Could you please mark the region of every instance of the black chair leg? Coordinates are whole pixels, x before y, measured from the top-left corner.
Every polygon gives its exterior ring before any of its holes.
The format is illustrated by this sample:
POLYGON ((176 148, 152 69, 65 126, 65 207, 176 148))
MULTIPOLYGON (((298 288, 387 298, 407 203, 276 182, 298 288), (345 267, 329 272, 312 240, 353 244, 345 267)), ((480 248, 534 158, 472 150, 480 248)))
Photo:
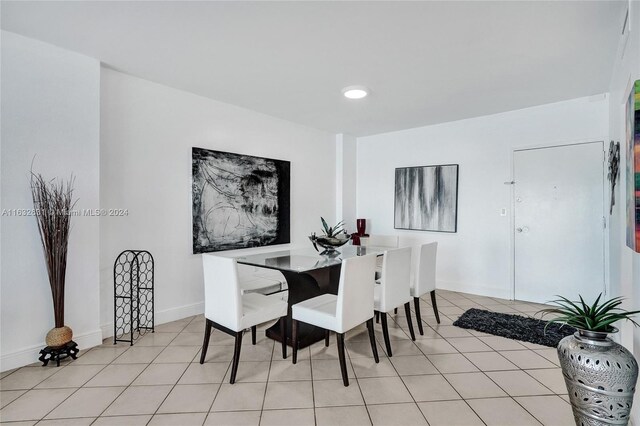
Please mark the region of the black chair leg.
POLYGON ((298 329, 297 331, 298 325, 298 321, 294 319, 292 321, 292 360, 293 364, 297 364, 298 339, 298 329))
POLYGON ((201 351, 200 364, 203 364, 205 360, 208 347, 210 338, 212 325, 211 324, 210 320, 207 319, 205 323, 205 331, 202 350, 201 351))
POLYGON ((435 289, 430 292, 432 304, 433 308, 437 323, 440 324, 440 320, 438 311, 437 306, 435 289))
POLYGON ((282 356, 285 360, 287 356, 286 352, 287 344, 287 317, 286 316, 280 318, 280 327, 282 338, 281 347, 282 345, 282 356))
POLYGON ((345 354, 344 339, 344 333, 336 333, 338 350, 340 365, 343 381, 344 387, 349 386, 348 374, 347 371, 345 354))
POLYGON ((379 311, 375 311, 375 315, 376 323, 379 323, 380 321, 380 313, 379 311))
POLYGON ((252 326, 251 329, 251 331, 252 345, 256 345, 256 326, 252 326))
POLYGON ((325 332, 325 347, 328 347, 330 342, 330 332, 331 331, 327 330, 325 332))
POLYGON ((392 352, 390 343, 388 327, 387 322, 387 315, 385 312, 381 312, 381 318, 383 333, 387 354, 390 358, 392 356, 392 352))
POLYGON ((394 308, 394 314, 397 315, 398 311, 398 309, 396 308, 394 308))
POLYGON ((374 327, 373 318, 372 318, 368 320, 367 320, 366 324, 368 331, 370 341, 372 350, 374 357, 376 363, 379 363, 379 356, 378 354, 376 340, 375 341, 374 327))
POLYGON ((230 383, 234 385, 236 377, 240 358, 241 347, 242 341, 243 331, 238 331, 235 336, 235 341, 234 358, 233 358, 231 374, 230 379, 230 383))
POLYGON ((420 307, 420 298, 416 297, 414 297, 414 305, 418 327, 418 328, 420 335, 424 335, 422 322, 421 318, 420 307))
POLYGON ((410 334, 412 341, 415 341, 416 339, 412 322, 410 308, 410 302, 408 302, 404 304, 405 309, 405 313, 410 334))

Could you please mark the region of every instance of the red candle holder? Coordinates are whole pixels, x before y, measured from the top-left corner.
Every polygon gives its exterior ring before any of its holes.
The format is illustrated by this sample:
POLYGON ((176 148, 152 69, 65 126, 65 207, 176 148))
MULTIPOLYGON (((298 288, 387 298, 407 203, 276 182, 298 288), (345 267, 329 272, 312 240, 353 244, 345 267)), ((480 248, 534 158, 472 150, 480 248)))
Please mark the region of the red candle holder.
POLYGON ((360 239, 360 237, 368 237, 368 234, 366 234, 366 219, 357 219, 356 221, 356 225, 357 233, 353 233, 352 236, 352 244, 355 245, 359 246, 361 244, 360 239))

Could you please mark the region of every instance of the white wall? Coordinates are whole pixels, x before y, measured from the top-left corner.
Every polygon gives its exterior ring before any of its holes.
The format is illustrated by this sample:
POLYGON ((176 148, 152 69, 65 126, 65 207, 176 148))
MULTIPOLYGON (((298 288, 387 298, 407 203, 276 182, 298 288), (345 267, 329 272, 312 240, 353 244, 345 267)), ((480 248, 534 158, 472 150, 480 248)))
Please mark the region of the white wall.
POLYGON ((357 217, 367 218, 367 232, 371 234, 398 234, 402 245, 415 245, 434 240, 439 242, 437 278, 439 288, 507 298, 511 297, 512 282, 510 265, 511 251, 510 245, 511 187, 503 183, 511 180, 511 164, 513 149, 519 147, 580 141, 607 141, 608 123, 608 102, 605 95, 588 98, 583 98, 488 116, 360 138, 357 145, 357 217), (398 167, 444 164, 459 164, 458 232, 453 234, 433 232, 394 230, 394 169, 398 167), (501 208, 507 208, 508 216, 500 216, 501 208))
MULTIPOLYGON (((610 248, 611 267, 610 272, 611 287, 613 296, 622 296, 626 298, 625 308, 635 310, 640 309, 640 256, 626 246, 626 180, 634 178, 626 175, 625 107, 633 81, 640 79, 640 3, 634 1, 630 16, 631 30, 627 39, 621 38, 611 83, 610 92, 610 138, 621 143, 621 163, 620 176, 616 191, 616 206, 611 217, 610 248)), ((623 344, 633 352, 637 359, 640 355, 640 330, 636 329, 629 322, 621 323, 621 339, 623 344)), ((637 425, 640 420, 640 396, 636 393, 632 416, 632 422, 637 425)), ((624 17, 620 16, 620 23, 621 29, 624 17)))
POLYGON ((357 152, 357 139, 351 135, 343 134, 338 134, 336 137, 336 221, 343 220, 345 228, 349 234, 356 232, 356 174, 357 152))
POLYGON ((203 311, 203 290, 201 256, 192 254, 191 201, 191 147, 198 147, 291 161, 291 243, 309 246, 307 235, 320 230, 320 215, 331 221, 335 220, 335 151, 335 135, 326 133, 174 89, 103 68, 101 94, 101 206, 105 208, 127 208, 130 214, 126 217, 108 217, 101 221, 101 287, 103 332, 112 334, 112 269, 115 258, 120 251, 131 248, 147 249, 154 255, 156 264, 156 322, 160 323, 203 311))
MULTIPOLYGON (((2 57, 1 100, 2 104, 1 147, 1 209, 30 209, 32 204, 29 182, 29 171, 34 157, 33 169, 48 178, 67 178, 73 173, 76 179, 74 196, 78 199, 77 209, 94 209, 99 207, 99 90, 100 66, 96 60, 2 30, 2 57)), ((1 308, 1 371, 37 361, 37 353, 44 345, 45 334, 54 326, 51 294, 35 217, 2 216, 1 221, 1 282, 0 286, 1 308)), ((68 256, 65 307, 65 323, 73 329, 75 340, 82 349, 101 343, 99 324, 99 219, 94 217, 73 217, 68 256)))

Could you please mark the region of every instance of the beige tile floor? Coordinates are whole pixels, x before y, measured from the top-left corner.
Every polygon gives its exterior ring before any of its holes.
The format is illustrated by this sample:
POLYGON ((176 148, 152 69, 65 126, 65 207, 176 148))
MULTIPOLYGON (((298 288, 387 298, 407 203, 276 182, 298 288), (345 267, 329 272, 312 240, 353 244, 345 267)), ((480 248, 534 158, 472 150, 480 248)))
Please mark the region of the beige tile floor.
POLYGON ((350 386, 346 388, 342 385, 334 337, 328 349, 322 342, 300 351, 298 365, 292 365, 290 357, 282 361, 280 347, 264 336, 264 327, 258 334, 258 344, 254 347, 246 335, 236 385, 227 384, 234 340, 218 331, 213 332, 205 365, 198 364, 204 324, 202 315, 158 326, 155 333, 144 336, 132 347, 121 343, 114 346, 109 338, 100 346, 81 352, 79 358, 58 368, 34 365, 3 373, 0 380, 0 421, 4 424, 35 425, 371 425, 574 425, 555 349, 465 330, 452 326, 452 322, 467 309, 474 307, 502 312, 530 315, 540 309, 540 305, 438 290, 441 324, 437 326, 429 301, 424 299, 422 309, 425 334, 413 343, 408 336, 403 313, 390 322, 393 357, 386 357, 380 327, 376 332, 381 357, 379 365, 373 362, 365 327, 361 327, 348 334, 347 343, 350 386))

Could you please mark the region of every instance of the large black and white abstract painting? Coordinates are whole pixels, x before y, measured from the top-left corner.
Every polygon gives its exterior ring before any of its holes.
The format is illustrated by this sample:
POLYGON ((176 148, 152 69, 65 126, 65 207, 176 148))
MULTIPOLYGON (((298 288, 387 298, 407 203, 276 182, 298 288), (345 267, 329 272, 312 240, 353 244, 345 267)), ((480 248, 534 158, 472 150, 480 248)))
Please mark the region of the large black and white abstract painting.
POLYGON ((198 148, 192 148, 192 188, 193 254, 288 243, 290 242, 290 162, 198 148))
POLYGON ((399 229, 420 230, 446 232, 457 232, 457 201, 458 179, 458 164, 444 165, 398 168, 395 171, 395 199, 394 228, 399 229))

